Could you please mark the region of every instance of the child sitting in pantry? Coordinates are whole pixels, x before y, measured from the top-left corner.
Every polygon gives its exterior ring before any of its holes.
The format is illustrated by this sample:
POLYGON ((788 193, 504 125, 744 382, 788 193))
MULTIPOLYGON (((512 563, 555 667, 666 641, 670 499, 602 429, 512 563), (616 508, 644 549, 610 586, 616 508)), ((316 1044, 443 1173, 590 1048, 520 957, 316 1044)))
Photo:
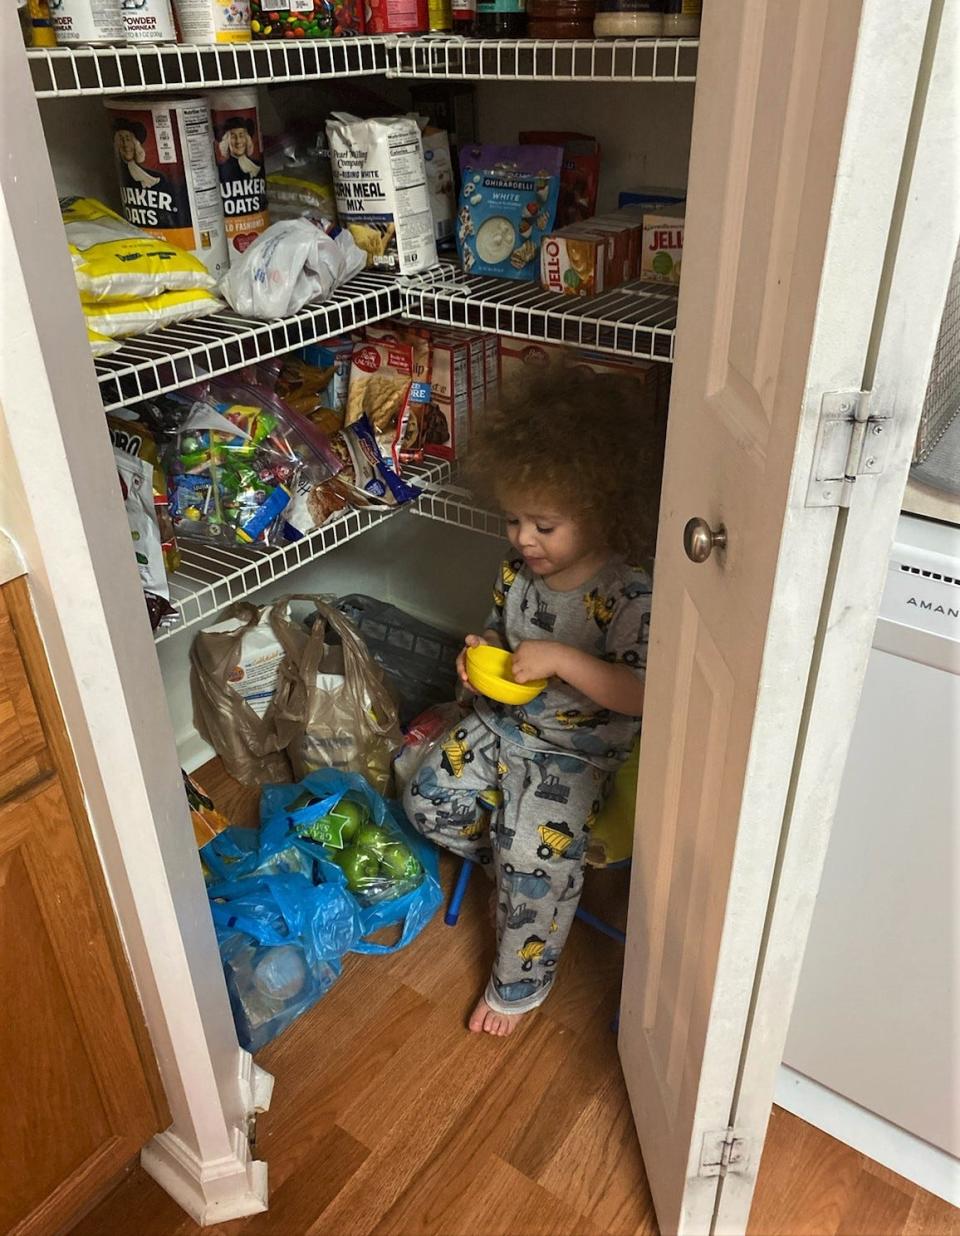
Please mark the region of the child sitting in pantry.
POLYGON ((663 436, 652 408, 643 406, 644 389, 636 382, 565 368, 538 374, 520 388, 508 389, 479 425, 467 465, 474 488, 494 498, 505 514, 512 553, 501 565, 493 591, 493 606, 482 635, 468 635, 457 665, 466 685, 466 649, 488 643, 511 651, 515 682, 548 679, 547 688, 523 707, 504 705, 474 693, 471 711, 430 751, 405 790, 404 803, 410 821, 433 842, 486 865, 495 882, 496 956, 491 977, 469 1020, 469 1030, 504 1036, 547 996, 580 897, 588 835, 615 771, 631 752, 640 730, 651 603, 651 568, 657 521, 663 436))

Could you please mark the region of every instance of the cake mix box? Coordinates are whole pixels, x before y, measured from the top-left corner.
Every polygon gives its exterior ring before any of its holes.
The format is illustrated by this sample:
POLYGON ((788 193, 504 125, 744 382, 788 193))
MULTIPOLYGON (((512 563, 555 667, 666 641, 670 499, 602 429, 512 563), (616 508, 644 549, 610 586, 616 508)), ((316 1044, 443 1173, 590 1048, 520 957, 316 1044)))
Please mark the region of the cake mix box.
POLYGON ((481 412, 485 399, 486 378, 485 373, 485 349, 484 336, 477 332, 456 328, 443 328, 433 336, 463 346, 467 349, 468 390, 470 399, 471 415, 477 415, 481 412))
POLYGON ((488 392, 500 382, 500 343, 499 336, 495 334, 484 334, 482 337, 484 341, 485 363, 485 382, 488 392))
POLYGON ((445 459, 454 459, 465 452, 469 435, 470 405, 469 366, 469 351, 464 342, 446 339, 438 332, 431 335, 432 364, 430 404, 418 445, 425 455, 445 459))
POLYGON ((530 367, 545 368, 562 365, 565 355, 571 350, 565 345, 547 343, 509 336, 501 336, 500 341, 500 366, 501 380, 506 383, 521 377, 530 367))

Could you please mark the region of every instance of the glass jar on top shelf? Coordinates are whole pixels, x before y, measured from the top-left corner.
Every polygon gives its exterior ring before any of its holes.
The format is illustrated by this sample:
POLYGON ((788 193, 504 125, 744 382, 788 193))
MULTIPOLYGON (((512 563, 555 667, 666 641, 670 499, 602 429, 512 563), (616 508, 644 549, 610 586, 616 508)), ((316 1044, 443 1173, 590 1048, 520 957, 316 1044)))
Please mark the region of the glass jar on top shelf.
POLYGON ((528 34, 530 38, 553 39, 589 39, 593 37, 596 0, 528 0, 528 34))
POLYGON ((477 0, 476 34, 482 38, 521 38, 527 35, 527 23, 526 0, 477 0))
POLYGON ((596 15, 594 21, 593 32, 598 37, 624 37, 635 38, 661 35, 663 28, 663 0, 596 0, 596 15))

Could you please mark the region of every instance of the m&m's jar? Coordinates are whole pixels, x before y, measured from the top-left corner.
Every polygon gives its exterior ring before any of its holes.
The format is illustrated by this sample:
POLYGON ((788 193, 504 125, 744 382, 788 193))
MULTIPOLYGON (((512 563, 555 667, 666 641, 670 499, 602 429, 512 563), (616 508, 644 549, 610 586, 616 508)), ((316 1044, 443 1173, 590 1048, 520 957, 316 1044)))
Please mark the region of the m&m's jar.
POLYGON ((270 0, 251 0, 251 31, 255 39, 312 39, 363 34, 364 24, 362 0, 289 0, 289 7, 271 7, 270 0))

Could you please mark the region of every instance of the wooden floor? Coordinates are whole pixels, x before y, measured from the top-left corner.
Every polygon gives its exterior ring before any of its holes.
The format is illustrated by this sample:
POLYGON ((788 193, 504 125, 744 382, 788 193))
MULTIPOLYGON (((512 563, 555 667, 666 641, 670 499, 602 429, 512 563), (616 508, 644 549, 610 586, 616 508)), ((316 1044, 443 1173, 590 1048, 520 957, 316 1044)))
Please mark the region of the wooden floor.
MULTIPOLYGON (((258 1122, 256 1154, 269 1162, 269 1213, 204 1230, 219 1236, 428 1236, 653 1236, 657 1230, 610 1026, 617 1004, 621 954, 620 946, 576 922, 554 990, 546 1004, 507 1039, 472 1036, 463 1025, 491 963, 485 880, 474 880, 458 928, 446 928, 439 915, 414 945, 392 958, 348 958, 341 980, 318 1005, 256 1057, 277 1078, 272 1107, 258 1122)), ((960 1212, 779 1109, 774 1109, 749 1230, 755 1236, 960 1236, 960 1212)), ((186 1236, 201 1230, 138 1168, 75 1229, 75 1236, 186 1236)), ((585 905, 621 920, 627 892, 623 873, 594 872, 588 877, 585 905)), ((210 770, 203 783, 237 822, 249 820, 249 799, 225 800, 226 785, 210 770)), ((454 868, 444 863, 444 881, 449 885, 454 868)))

